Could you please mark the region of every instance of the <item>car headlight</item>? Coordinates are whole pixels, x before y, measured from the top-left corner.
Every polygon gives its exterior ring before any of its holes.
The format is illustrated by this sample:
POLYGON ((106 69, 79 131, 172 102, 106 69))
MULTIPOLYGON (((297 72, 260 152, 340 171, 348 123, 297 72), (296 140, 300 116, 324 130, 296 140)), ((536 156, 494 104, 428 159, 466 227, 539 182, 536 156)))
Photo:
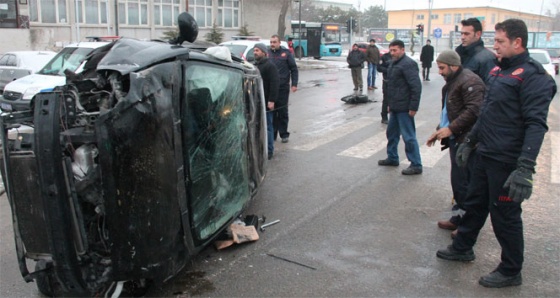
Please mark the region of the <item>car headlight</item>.
POLYGON ((31 100, 35 94, 36 94, 42 89, 38 87, 31 87, 27 89, 26 90, 23 94, 22 97, 23 100, 31 100))

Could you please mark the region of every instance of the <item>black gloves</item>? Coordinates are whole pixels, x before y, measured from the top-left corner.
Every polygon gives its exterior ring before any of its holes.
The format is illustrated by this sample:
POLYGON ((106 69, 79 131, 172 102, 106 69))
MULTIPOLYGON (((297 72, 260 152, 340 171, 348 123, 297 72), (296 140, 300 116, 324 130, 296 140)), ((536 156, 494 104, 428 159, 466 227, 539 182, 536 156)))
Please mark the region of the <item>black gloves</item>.
POLYGON ((512 172, 509 176, 504 185, 505 189, 509 188, 509 197, 515 202, 522 202, 530 197, 532 192, 533 184, 532 174, 535 173, 534 168, 536 164, 535 161, 520 157, 517 163, 517 169, 512 172))
POLYGON ((467 163, 469 157, 471 153, 474 149, 478 141, 475 137, 469 134, 465 138, 464 142, 460 144, 457 150, 455 160, 458 166, 461 167, 465 167, 467 163))

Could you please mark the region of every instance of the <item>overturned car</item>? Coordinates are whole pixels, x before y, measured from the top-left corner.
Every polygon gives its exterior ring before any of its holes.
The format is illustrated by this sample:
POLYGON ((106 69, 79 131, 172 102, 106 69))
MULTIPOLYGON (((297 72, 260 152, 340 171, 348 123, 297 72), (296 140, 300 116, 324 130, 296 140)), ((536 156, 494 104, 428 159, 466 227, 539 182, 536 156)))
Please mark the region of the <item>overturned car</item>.
POLYGON ((240 61, 219 58, 193 43, 197 25, 189 14, 182 13, 179 24, 187 25, 175 44, 123 38, 96 50, 88 57, 82 74, 67 73, 67 84, 50 92, 36 94, 31 111, 3 113, 0 118, 2 145, 2 174, 12 211, 18 262, 23 278, 28 282, 35 280, 40 291, 49 296, 85 296, 118 295, 122 288, 143 289, 147 284, 164 282, 179 272, 189 260, 240 215, 258 189, 265 175, 266 157, 266 124, 262 82, 257 69, 240 61), (27 268, 27 258, 36 261, 34 270, 27 268))

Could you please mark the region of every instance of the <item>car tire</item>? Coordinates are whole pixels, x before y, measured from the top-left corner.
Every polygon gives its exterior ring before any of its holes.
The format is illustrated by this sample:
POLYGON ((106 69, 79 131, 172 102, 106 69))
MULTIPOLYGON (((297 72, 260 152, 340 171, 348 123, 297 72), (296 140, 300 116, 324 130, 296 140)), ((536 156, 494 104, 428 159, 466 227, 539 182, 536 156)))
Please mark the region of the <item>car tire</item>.
POLYGON ((296 58, 300 58, 303 57, 303 51, 301 47, 296 47, 295 50, 295 54, 296 58))
POLYGON ((42 271, 37 273, 35 280, 39 292, 45 296, 50 297, 54 297, 53 286, 52 281, 53 279, 51 271, 52 270, 46 269, 50 267, 46 260, 39 260, 35 266, 35 271, 42 271))

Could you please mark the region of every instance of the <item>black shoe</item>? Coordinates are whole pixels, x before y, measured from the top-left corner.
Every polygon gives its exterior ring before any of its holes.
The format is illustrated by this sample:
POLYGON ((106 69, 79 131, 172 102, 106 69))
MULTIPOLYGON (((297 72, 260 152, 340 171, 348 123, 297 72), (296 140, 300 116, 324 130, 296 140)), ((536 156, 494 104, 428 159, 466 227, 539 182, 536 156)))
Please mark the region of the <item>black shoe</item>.
POLYGON ((273 157, 273 153, 268 153, 268 160, 271 160, 273 157))
POLYGON ((422 167, 414 166, 409 166, 408 168, 404 169, 403 169, 401 173, 404 175, 413 175, 422 174, 423 170, 422 171, 422 167))
POLYGON ((481 277, 479 280, 479 284, 485 287, 492 288, 499 288, 511 286, 517 286, 522 284, 522 277, 521 272, 513 276, 506 276, 495 270, 489 274, 481 277))
POLYGON ((288 143, 289 142, 289 138, 288 137, 284 137, 283 139, 282 137, 282 143, 288 143))
POLYGON ((382 119, 381 122, 383 124, 388 124, 388 120, 386 119, 382 119))
POLYGON ((387 159, 381 160, 378 161, 378 165, 383 166, 399 166, 399 161, 390 160, 388 157, 387 159))
POLYGON ((428 78, 426 78, 426 81, 430 81, 430 79, 428 78))
POLYGON ((358 88, 354 88, 353 91, 358 91, 358 88))
POLYGON ((462 261, 466 262, 475 260, 475 255, 472 249, 470 249, 464 252, 458 251, 454 249, 452 245, 448 245, 448 247, 447 248, 438 250, 436 256, 439 258, 452 261, 462 261))

